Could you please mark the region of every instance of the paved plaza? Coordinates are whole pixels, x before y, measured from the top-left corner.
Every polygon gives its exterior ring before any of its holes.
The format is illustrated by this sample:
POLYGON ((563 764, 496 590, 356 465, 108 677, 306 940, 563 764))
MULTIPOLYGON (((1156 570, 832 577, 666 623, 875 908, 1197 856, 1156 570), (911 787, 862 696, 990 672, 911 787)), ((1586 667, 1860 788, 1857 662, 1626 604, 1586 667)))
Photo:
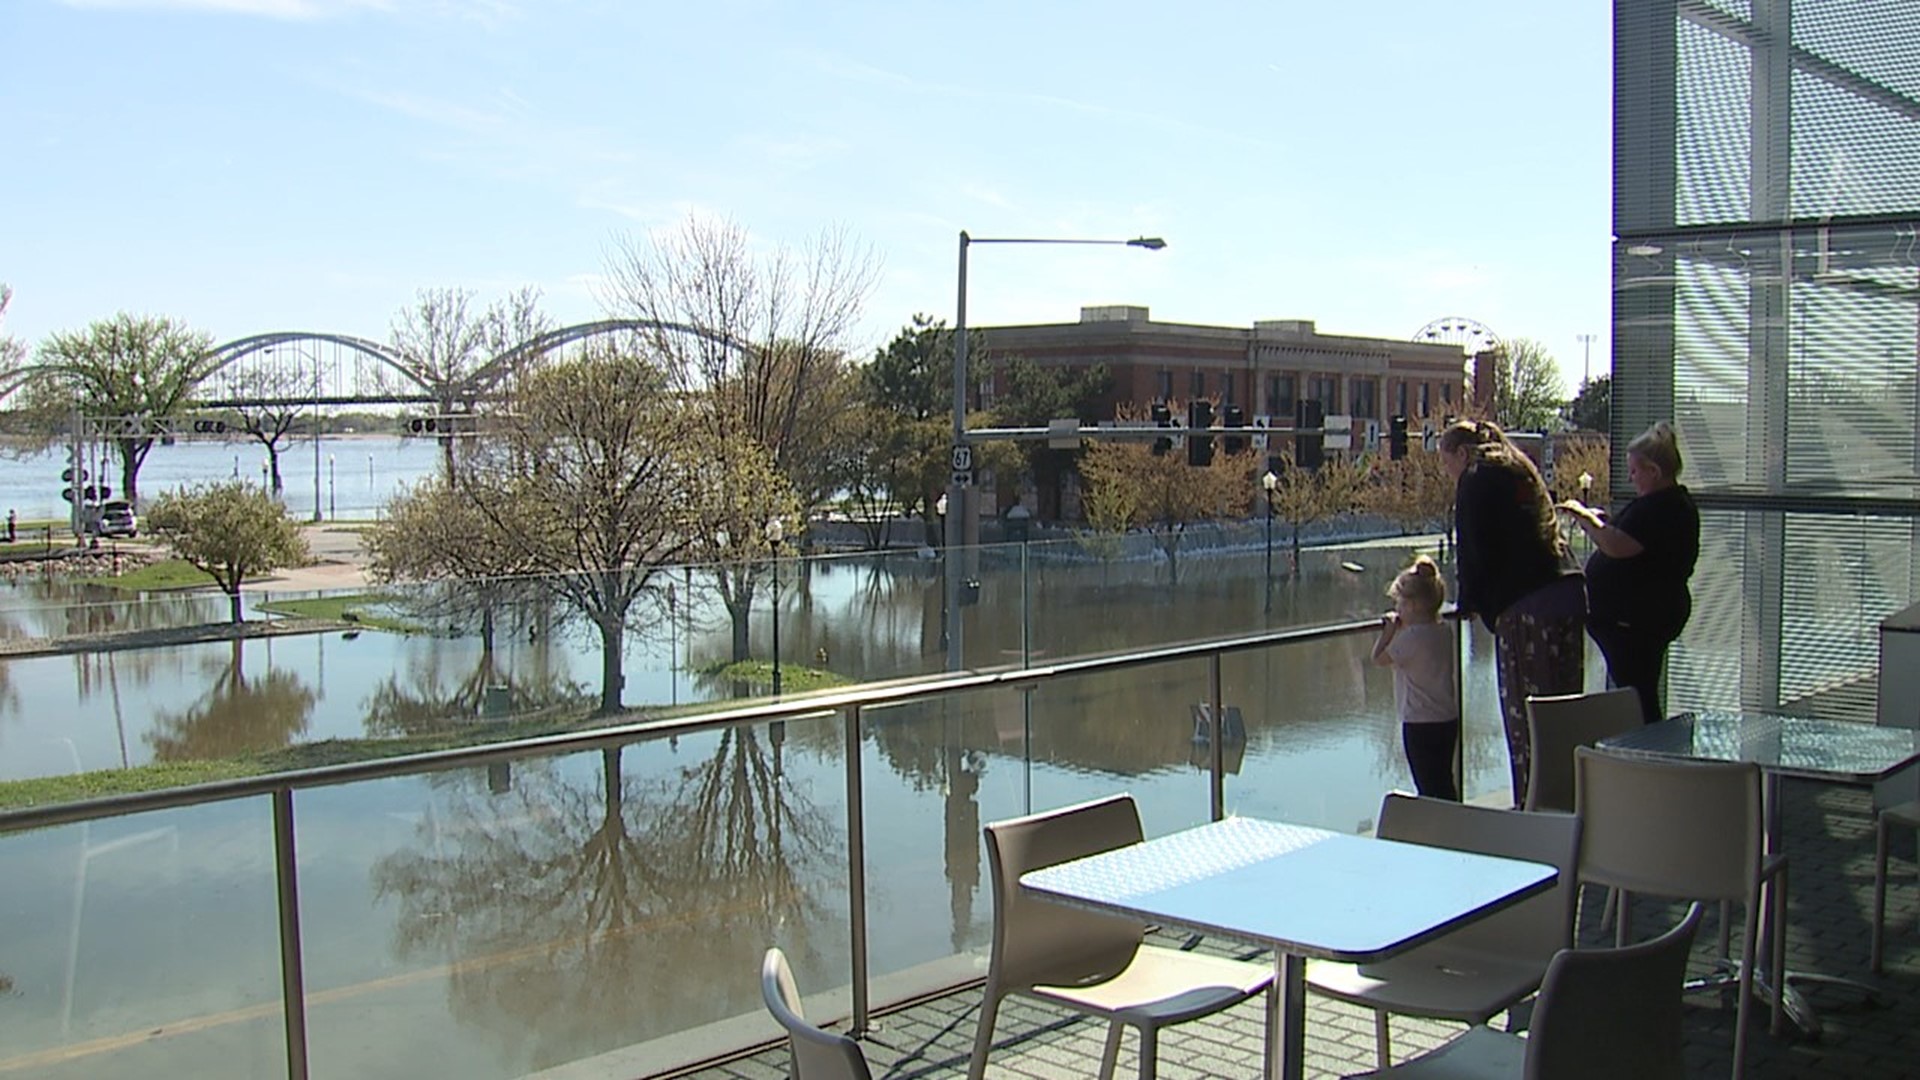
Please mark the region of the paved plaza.
MULTIPOLYGON (((1821 1037, 1767 1033, 1765 1007, 1757 1007, 1749 1060, 1750 1077, 1872 1079, 1920 1076, 1920 931, 1915 925, 1914 839, 1896 836, 1885 975, 1876 979, 1867 974, 1874 836, 1868 795, 1858 790, 1788 780, 1783 787, 1790 872, 1788 968, 1865 979, 1880 988, 1877 1001, 1847 989, 1816 988, 1811 995, 1823 1026, 1821 1037)), ((864 1047, 877 1078, 957 1078, 965 1075, 981 995, 977 985, 880 1016, 864 1047)), ((1016 998, 1004 1005, 987 1077, 1055 1080, 1096 1075, 1104 1026, 1016 998)), ((1258 1002, 1162 1033, 1159 1075, 1170 1080, 1261 1076, 1262 1026, 1258 1002)), ((1339 1077, 1373 1067, 1372 1014, 1315 998, 1308 1010, 1309 1077, 1339 1077)), ((1730 1074, 1734 1007, 1732 994, 1690 994, 1686 1009, 1688 1074, 1705 1078, 1730 1074)), ((711 1080, 776 1080, 787 1075, 787 1050, 784 1044, 689 1074, 711 1080)), ((1448 1039, 1461 1026, 1396 1018, 1393 1025, 1395 1059, 1448 1039)), ((1692 969, 1706 972, 1717 950, 1717 924, 1711 915, 1702 925, 1692 969)), ((1612 941, 1598 926, 1596 890, 1584 907, 1579 940, 1586 945, 1612 941)), ((1636 936, 1651 932, 1666 913, 1680 910, 1645 901, 1635 907, 1636 936)), ((1132 1033, 1123 1045, 1118 1076, 1137 1076, 1132 1033)), ((1210 940, 1199 947, 1244 957, 1260 954, 1210 940)))

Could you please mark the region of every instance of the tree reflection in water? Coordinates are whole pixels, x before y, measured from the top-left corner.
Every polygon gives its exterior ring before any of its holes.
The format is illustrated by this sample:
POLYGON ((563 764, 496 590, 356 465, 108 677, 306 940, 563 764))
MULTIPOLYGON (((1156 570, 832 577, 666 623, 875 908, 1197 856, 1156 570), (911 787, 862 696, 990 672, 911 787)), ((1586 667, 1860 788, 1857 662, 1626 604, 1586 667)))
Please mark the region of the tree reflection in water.
POLYGON ((194 705, 178 713, 159 712, 145 737, 156 761, 205 760, 285 747, 306 731, 317 696, 294 672, 284 668, 271 669, 263 676, 247 676, 245 669, 245 642, 235 640, 227 665, 205 695, 194 705))
POLYGON ((483 649, 471 671, 451 679, 447 670, 459 656, 436 649, 410 656, 405 673, 392 674, 369 694, 363 724, 369 737, 396 737, 427 734, 447 729, 451 724, 481 716, 489 687, 502 687, 505 697, 501 704, 506 715, 518 715, 585 700, 584 687, 555 672, 547 663, 536 664, 532 675, 517 675, 498 664, 495 651, 483 649))
MULTIPOLYGON (((458 830, 423 821, 420 846, 386 855, 371 870, 376 893, 400 903, 392 949, 401 961, 440 960, 448 964, 452 1012, 537 1069, 735 1014, 751 999, 759 956, 775 940, 799 956, 818 955, 813 935, 826 924, 822 893, 832 886, 841 852, 831 820, 781 775, 779 749, 758 730, 742 727, 681 740, 716 738, 713 754, 694 764, 630 778, 621 771, 622 748, 603 750, 596 778, 583 777, 564 760, 517 768, 511 794, 491 799, 469 791, 439 813, 438 820, 459 822, 458 830)), ((656 744, 641 748, 651 756, 667 752, 656 744)))

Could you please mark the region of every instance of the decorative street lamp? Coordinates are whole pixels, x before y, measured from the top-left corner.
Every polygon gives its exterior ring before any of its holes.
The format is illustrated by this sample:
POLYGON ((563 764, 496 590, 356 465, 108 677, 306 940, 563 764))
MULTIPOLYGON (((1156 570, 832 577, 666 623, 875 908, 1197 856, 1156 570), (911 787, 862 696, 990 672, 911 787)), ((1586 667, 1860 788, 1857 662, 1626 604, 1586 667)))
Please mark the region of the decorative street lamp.
POLYGON ((1271 611, 1271 594, 1272 533, 1274 517, 1274 500, 1279 478, 1270 469, 1262 475, 1260 482, 1265 494, 1266 502, 1265 541, 1265 566, 1264 577, 1266 592, 1266 610, 1271 611))
POLYGON ((768 519, 765 528, 765 535, 772 550, 772 691, 776 697, 782 695, 782 671, 781 666, 779 606, 780 602, 780 548, 784 535, 784 525, 779 516, 768 519))
POLYGON ((958 238, 958 268, 952 392, 952 445, 950 485, 942 500, 953 513, 939 510, 945 518, 943 532, 946 551, 943 634, 946 640, 947 670, 959 670, 962 653, 960 602, 964 573, 954 558, 965 544, 966 488, 972 481, 973 459, 966 428, 966 393, 968 381, 967 332, 968 252, 972 244, 1028 244, 1129 246, 1155 251, 1165 248, 1166 240, 1156 237, 1139 237, 1129 240, 1054 238, 974 238, 962 229, 958 238))
MULTIPOLYGON (((1591 499, 1591 488, 1595 478, 1590 472, 1584 471, 1579 475, 1578 480, 1581 490, 1581 503, 1590 507, 1591 499)), ((1589 547, 1592 541, 1589 537, 1589 547)))

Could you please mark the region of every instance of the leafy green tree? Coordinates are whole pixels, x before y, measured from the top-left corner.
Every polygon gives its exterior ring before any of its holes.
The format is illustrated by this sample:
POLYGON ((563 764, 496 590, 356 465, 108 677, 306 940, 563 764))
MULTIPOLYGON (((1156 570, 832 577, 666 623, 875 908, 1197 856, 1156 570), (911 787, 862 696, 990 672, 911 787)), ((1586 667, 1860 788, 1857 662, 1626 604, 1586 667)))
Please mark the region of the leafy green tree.
POLYGON ((566 360, 532 369, 513 384, 489 439, 477 441, 452 490, 470 503, 499 564, 523 567, 563 604, 585 618, 599 634, 603 656, 599 712, 612 714, 622 707, 624 639, 659 570, 694 551, 710 501, 721 490, 704 470, 714 459, 698 414, 671 392, 664 372, 649 360, 613 346, 597 346, 566 360))
POLYGON ((1563 402, 1557 364, 1544 345, 1533 339, 1518 338, 1505 341, 1495 348, 1491 366, 1492 388, 1473 387, 1473 399, 1487 402, 1493 420, 1508 431, 1543 431, 1551 427, 1560 413, 1563 402))
POLYGON ((147 512, 145 526, 182 559, 209 575, 229 598, 233 623, 243 621, 240 588, 245 579, 281 567, 302 564, 310 558, 306 544, 297 527, 264 489, 237 480, 195 486, 163 494, 147 512))
MULTIPOLYGON (((857 482, 849 488, 850 498, 861 519, 869 524, 869 545, 879 548, 886 539, 878 534, 880 524, 903 512, 921 516, 930 545, 937 542, 933 505, 946 483, 951 425, 951 384, 953 368, 953 332, 943 321, 919 313, 860 369, 861 393, 865 408, 861 420, 866 463, 857 482)), ((969 339, 974 355, 984 355, 983 337, 969 339)))
MULTIPOLYGON (((211 337, 170 319, 120 314, 77 332, 55 333, 40 346, 23 393, 32 409, 54 420, 76 406, 89 416, 132 418, 147 423, 173 417, 189 408, 198 384, 212 372, 211 337)), ((149 425, 138 433, 112 439, 121 462, 121 492, 128 501, 138 500, 137 475, 157 436, 149 425)))
POLYGON ((442 477, 428 478, 390 502, 382 519, 362 535, 369 557, 369 576, 379 582, 448 581, 460 583, 433 606, 436 613, 477 612, 480 618, 483 655, 490 656, 494 648, 496 611, 509 596, 526 590, 522 577, 530 568, 530 562, 516 546, 500 543, 478 505, 442 477))
POLYGON ((1563 418, 1568 427, 1578 430, 1609 433, 1611 412, 1611 375, 1602 375, 1583 383, 1578 393, 1563 411, 1563 418))
MULTIPOLYGON (((0 330, 0 383, 6 382, 14 374, 25 355, 26 349, 18 340, 0 330)), ((12 290, 10 286, 0 282, 0 327, 4 327, 5 317, 12 298, 12 290)), ((4 398, 5 394, 0 394, 0 398, 4 398)))
MULTIPOLYGON (((1080 370, 1044 366, 1018 356, 993 361, 1004 379, 1005 391, 990 415, 995 426, 1042 427, 1054 418, 1092 419, 1096 404, 1111 390, 1112 380, 1103 364, 1080 370)), ((1039 516, 1043 519, 1059 519, 1062 478, 1073 469, 1077 450, 1051 449, 1044 440, 1018 443, 1017 449, 1039 498, 1039 516)))

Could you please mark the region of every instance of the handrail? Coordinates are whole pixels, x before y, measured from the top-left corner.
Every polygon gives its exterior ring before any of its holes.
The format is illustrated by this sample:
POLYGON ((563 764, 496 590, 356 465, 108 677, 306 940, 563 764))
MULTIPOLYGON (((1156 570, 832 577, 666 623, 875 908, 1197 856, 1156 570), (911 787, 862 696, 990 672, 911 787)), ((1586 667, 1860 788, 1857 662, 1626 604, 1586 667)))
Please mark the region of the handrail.
MULTIPOLYGON (((997 686, 1025 692, 1051 679, 1196 659, 1208 659, 1208 696, 1216 723, 1222 716, 1221 658, 1225 654, 1326 639, 1375 629, 1379 624, 1371 619, 1200 640, 1136 651, 1072 659, 1040 667, 1006 667, 878 683, 665 720, 640 721, 584 731, 538 736, 478 747, 464 747, 224 781, 0 812, 0 834, 263 795, 271 797, 274 825, 274 861, 278 900, 283 1020, 288 1080, 304 1080, 310 1073, 293 795, 295 791, 475 766, 527 757, 610 748, 661 734, 685 734, 729 725, 842 714, 847 752, 848 901, 852 1004, 849 1030, 859 1035, 869 1030, 871 1014, 861 756, 863 714, 867 709, 997 686)), ((1210 816, 1217 819, 1224 813, 1222 738, 1211 738, 1210 816)))
POLYGON ((1026 684, 1063 677, 1165 663, 1341 636, 1378 627, 1376 621, 1366 620, 1200 640, 1138 651, 1066 660, 1043 666, 974 670, 874 684, 664 720, 645 720, 588 730, 531 737, 481 746, 456 748, 210 782, 169 789, 107 796, 64 803, 0 811, 0 834, 263 795, 484 765, 527 757, 605 749, 664 734, 686 734, 745 722, 800 719, 857 707, 864 710, 965 691, 1026 684))

